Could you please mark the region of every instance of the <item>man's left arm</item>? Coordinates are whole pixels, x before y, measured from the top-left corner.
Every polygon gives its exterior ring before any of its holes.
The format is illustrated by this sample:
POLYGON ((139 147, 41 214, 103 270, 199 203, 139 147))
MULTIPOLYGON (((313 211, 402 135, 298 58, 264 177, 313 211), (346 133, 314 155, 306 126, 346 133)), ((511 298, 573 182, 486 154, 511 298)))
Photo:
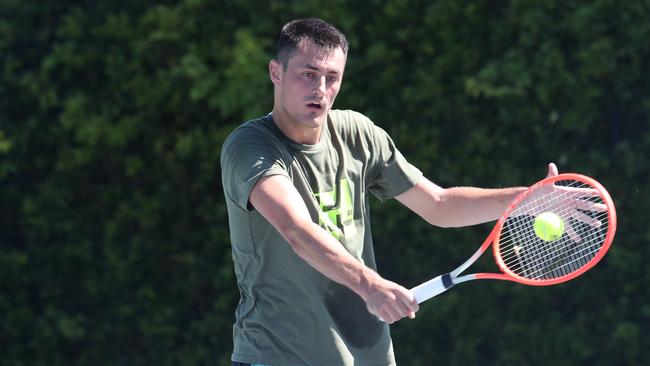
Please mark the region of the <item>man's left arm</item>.
MULTIPOLYGON (((399 201, 431 224, 440 227, 458 227, 474 225, 491 221, 498 219, 515 197, 528 187, 517 187, 490 189, 471 187, 461 187, 443 188, 423 177, 414 187, 395 197, 399 201)), ((548 176, 553 176, 558 174, 555 164, 551 163, 548 167, 548 176)))

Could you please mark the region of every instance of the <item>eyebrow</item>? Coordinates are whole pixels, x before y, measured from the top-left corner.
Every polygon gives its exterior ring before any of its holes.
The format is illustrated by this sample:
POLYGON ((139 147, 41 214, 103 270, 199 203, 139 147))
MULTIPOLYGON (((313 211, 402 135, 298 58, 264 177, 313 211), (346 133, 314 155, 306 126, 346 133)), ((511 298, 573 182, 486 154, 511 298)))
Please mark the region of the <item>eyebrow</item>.
MULTIPOLYGON (((318 67, 314 66, 310 64, 307 64, 303 67, 316 71, 319 71, 322 70, 318 67)), ((329 74, 339 74, 339 72, 335 70, 334 70, 326 72, 329 74)))

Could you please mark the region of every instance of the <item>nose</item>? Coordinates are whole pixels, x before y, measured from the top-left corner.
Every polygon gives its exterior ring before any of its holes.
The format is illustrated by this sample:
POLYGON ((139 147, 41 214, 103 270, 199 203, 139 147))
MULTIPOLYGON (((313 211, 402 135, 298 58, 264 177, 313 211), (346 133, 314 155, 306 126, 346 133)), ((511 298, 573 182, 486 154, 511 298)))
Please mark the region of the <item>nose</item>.
POLYGON ((326 88, 326 79, 323 75, 323 77, 317 78, 315 84, 313 91, 314 96, 322 96, 325 94, 326 88))

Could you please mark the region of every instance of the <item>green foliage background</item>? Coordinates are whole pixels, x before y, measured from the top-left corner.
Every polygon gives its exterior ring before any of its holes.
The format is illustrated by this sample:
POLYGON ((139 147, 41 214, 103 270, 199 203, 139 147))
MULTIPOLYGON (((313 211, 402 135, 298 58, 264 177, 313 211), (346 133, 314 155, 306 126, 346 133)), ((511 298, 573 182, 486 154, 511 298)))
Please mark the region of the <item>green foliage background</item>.
MULTIPOLYGON (((650 1, 475 0, 255 1, 214 0, 99 2, 0 0, 0 365, 228 365, 234 310, 237 300, 218 159, 222 140, 242 121, 271 111, 272 89, 266 70, 280 26, 294 17, 318 16, 333 22, 347 34, 351 44, 344 85, 335 107, 360 110, 390 132, 405 155, 434 181, 442 185, 508 186, 529 184, 543 177, 549 160, 558 163, 560 170, 584 173, 598 179, 610 190, 619 211, 619 231, 613 247, 601 266, 575 281, 546 289, 492 282, 465 285, 423 305, 416 320, 403 320, 392 327, 397 360, 401 365, 650 365, 649 340, 650 231, 643 214, 650 203, 648 180, 650 145, 650 1)), ((429 227, 395 203, 372 203, 380 273, 408 287, 455 266, 471 254, 489 231, 490 225, 446 230, 429 227)))

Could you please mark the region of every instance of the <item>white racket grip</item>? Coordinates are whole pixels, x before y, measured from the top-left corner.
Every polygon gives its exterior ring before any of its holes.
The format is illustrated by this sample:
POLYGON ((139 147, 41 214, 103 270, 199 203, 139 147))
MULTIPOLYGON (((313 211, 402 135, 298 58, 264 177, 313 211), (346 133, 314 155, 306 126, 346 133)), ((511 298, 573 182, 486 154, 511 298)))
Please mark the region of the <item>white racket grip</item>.
POLYGON ((415 287, 411 290, 418 304, 440 294, 444 292, 448 289, 453 286, 449 274, 444 274, 434 278, 415 287))

